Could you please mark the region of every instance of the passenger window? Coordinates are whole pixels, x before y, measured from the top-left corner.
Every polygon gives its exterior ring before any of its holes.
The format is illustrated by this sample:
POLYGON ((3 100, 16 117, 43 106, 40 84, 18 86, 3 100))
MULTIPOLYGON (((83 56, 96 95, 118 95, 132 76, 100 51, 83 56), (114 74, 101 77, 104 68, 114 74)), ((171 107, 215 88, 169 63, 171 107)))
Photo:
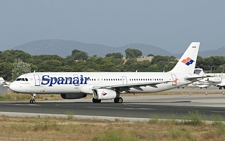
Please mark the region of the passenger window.
POLYGON ((26 79, 25 77, 25 81, 28 81, 27 77, 26 79))

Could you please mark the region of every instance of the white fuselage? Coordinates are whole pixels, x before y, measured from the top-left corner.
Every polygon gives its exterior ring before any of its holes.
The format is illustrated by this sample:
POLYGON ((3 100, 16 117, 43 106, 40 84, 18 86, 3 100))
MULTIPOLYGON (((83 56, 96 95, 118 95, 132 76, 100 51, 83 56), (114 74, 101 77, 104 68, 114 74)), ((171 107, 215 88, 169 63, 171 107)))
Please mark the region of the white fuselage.
POLYGON ((158 82, 167 81, 169 82, 162 83, 155 85, 151 85, 136 87, 135 86, 128 89, 122 89, 121 93, 122 92, 139 93, 144 92, 148 93, 149 92, 157 92, 172 89, 184 85, 192 83, 184 78, 190 76, 194 74, 175 73, 171 73, 167 72, 168 73, 156 72, 48 72, 43 72, 41 73, 28 73, 20 76, 18 80, 11 83, 10 85, 10 89, 16 92, 25 93, 49 94, 51 93, 58 94, 72 94, 83 93, 90 94, 93 92, 93 88, 95 87, 129 84, 136 84, 143 83, 158 82))

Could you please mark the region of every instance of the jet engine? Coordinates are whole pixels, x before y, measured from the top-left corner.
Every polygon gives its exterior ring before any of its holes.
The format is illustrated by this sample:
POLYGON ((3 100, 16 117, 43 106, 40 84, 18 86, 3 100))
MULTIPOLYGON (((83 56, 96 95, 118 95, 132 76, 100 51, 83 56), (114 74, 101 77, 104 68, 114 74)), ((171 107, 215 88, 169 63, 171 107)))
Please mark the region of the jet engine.
POLYGON ((61 97, 64 99, 76 99, 83 98, 87 96, 87 94, 79 93, 75 93, 73 94, 61 94, 61 97))
POLYGON ((110 89, 94 89, 93 92, 93 98, 96 99, 102 100, 113 99, 117 97, 117 95, 118 95, 120 94, 115 91, 110 89))

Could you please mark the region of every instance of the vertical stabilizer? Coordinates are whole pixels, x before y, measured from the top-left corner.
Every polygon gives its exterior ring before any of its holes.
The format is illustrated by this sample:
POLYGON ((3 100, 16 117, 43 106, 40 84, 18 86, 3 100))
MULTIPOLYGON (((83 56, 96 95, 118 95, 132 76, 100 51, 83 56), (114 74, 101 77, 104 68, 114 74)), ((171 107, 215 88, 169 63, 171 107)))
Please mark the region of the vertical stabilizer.
POLYGON ((200 43, 201 42, 192 42, 185 52, 176 65, 170 72, 188 73, 194 73, 195 68, 198 54, 200 43))

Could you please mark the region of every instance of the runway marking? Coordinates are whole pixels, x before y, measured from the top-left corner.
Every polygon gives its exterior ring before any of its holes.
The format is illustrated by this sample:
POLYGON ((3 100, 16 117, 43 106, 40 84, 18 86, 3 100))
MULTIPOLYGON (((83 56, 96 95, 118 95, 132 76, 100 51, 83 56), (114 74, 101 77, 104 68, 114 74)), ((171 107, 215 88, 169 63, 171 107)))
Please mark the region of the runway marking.
POLYGON ((149 108, 139 108, 141 107, 133 108, 128 108, 114 107, 89 107, 89 106, 86 108, 95 108, 108 109, 121 109, 134 110, 136 109, 141 110, 155 110, 157 109, 149 108))
POLYGON ((191 100, 175 100, 177 101, 173 101, 170 103, 191 103, 191 100))
POLYGON ((155 110, 157 109, 149 108, 137 108, 135 109, 146 110, 155 110))
POLYGON ((108 108, 115 109, 117 108, 118 109, 117 107, 99 107, 87 106, 87 108, 100 108, 104 109, 108 108))
POLYGON ((42 106, 39 104, 14 104, 12 105, 23 106, 42 106))

